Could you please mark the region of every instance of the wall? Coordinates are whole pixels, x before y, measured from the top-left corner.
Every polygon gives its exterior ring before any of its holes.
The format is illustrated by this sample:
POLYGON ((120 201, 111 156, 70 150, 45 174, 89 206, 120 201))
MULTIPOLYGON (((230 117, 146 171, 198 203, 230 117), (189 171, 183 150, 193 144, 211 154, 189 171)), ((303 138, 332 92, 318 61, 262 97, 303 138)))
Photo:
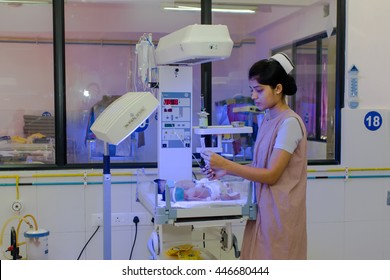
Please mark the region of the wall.
POLYGON ((388 76, 387 66, 390 61, 390 57, 386 55, 388 51, 390 44, 387 34, 388 16, 390 10, 390 6, 388 2, 383 0, 375 0, 370 4, 360 1, 348 1, 348 24, 346 62, 347 71, 355 64, 360 71, 359 76, 360 95, 361 101, 360 108, 389 108, 390 100, 390 95, 386 93, 380 94, 385 91, 381 86, 388 76), (369 22, 363 19, 367 18, 374 19, 369 22))
MULTIPOLYGON (((390 96, 382 88, 386 86, 388 60, 387 53, 390 40, 387 36, 388 17, 390 6, 387 1, 347 0, 347 39, 346 62, 347 69, 354 63, 359 69, 360 108, 355 110, 345 108, 342 113, 342 161, 340 166, 309 166, 307 199, 308 217, 309 259, 390 259, 390 206, 386 206, 386 198, 390 190, 388 145, 390 139, 388 129, 390 96), (372 110, 380 112, 383 118, 383 123, 380 129, 371 133, 363 126, 362 116, 372 110), (363 171, 359 168, 372 168, 363 171)), ((93 232, 93 228, 90 223, 90 214, 102 210, 101 185, 86 186, 29 186, 21 186, 21 199, 25 207, 23 212, 35 214, 40 226, 50 229, 50 259, 76 259, 81 249, 93 232)), ((113 185, 113 212, 145 211, 134 199, 135 184, 113 185)), ((113 228, 113 259, 128 259, 134 235, 134 226, 113 228)), ((0 224, 3 225, 7 218, 12 216, 11 203, 15 197, 15 187, 3 186, 0 189, 0 224)), ((144 245, 153 227, 151 225, 140 226, 134 255, 134 259, 144 259, 149 257, 144 245)), ((88 246, 84 259, 102 259, 102 231, 100 230, 88 246)), ((18 172, 18 174, 28 177, 35 173, 48 173, 47 172, 18 172)), ((54 179, 35 178, 34 182, 54 181, 54 179)), ((125 181, 135 181, 135 176, 124 176, 125 181)), ((60 181, 75 181, 75 178, 61 177, 60 181)), ((84 169, 78 171, 57 171, 61 173, 70 172, 84 173, 84 169)), ((242 227, 234 228, 240 238, 242 227)), ((12 183, 14 179, 2 179, 1 183, 6 182, 12 183)), ((87 172, 101 172, 96 170, 87 170, 87 172)), ((11 172, 1 172, 2 176, 11 172)), ((268 55, 259 52, 259 56, 268 55)), ((125 172, 134 172, 134 170, 125 170, 125 172)), ((3 240, 9 240, 7 235, 3 240)), ((113 179, 119 181, 120 177, 113 179)))
MULTIPOLYGON (((309 180, 308 191, 309 251, 311 258, 342 259, 389 259, 390 208, 386 203, 390 186, 389 173, 388 169, 390 161, 388 150, 390 138, 388 128, 390 103, 388 94, 382 94, 380 86, 387 77, 387 62, 389 58, 384 56, 380 59, 372 59, 375 54, 386 53, 390 41, 388 37, 384 36, 389 21, 387 16, 390 6, 387 1, 379 1, 369 2, 361 0, 348 0, 347 4, 346 73, 354 63, 359 68, 359 92, 360 104, 359 108, 354 110, 347 107, 342 110, 341 160, 340 171, 328 173, 321 172, 313 175, 332 176, 336 178, 327 180, 319 179, 309 180), (382 117, 382 124, 379 129, 372 131, 366 128, 364 121, 367 114, 372 111, 378 112, 382 117), (346 168, 357 171, 346 173, 346 168), (346 174, 353 176, 345 180, 346 174)), ((346 78, 346 97, 348 91, 346 78)))
MULTIPOLYGON (((20 194, 19 199, 23 206, 22 215, 29 213, 35 217, 40 228, 44 228, 50 231, 49 240, 49 253, 50 259, 65 259, 76 260, 85 244, 96 228, 92 223, 92 214, 103 213, 102 178, 101 172, 93 170, 74 170, 70 171, 46 172, 6 172, 8 176, 21 174, 19 190, 20 194)), ((112 213, 143 213, 138 229, 138 236, 133 259, 147 259, 148 256, 145 245, 152 229, 151 216, 147 214, 141 205, 136 202, 135 193, 136 187, 136 170, 134 176, 130 170, 112 170, 112 201, 116 201, 112 205, 112 213)), ((128 259, 135 233, 133 226, 112 227, 112 259, 128 259)), ((16 201, 16 187, 1 187, 0 217, 1 225, 5 224, 6 220, 14 214, 11 208, 12 201, 16 201)), ((103 228, 101 228, 89 244, 81 259, 103 259, 103 228)), ((2 242, 8 245, 10 232, 6 231, 2 242)), ((15 179, 6 179, 2 178, 1 183, 15 184, 15 179)), ((19 238, 23 239, 23 232, 27 227, 23 227, 19 238)), ((21 246, 22 253, 24 257, 25 246, 21 246)), ((5 259, 2 254, 1 259, 5 259)))
MULTIPOLYGON (((1 194, 0 213, 0 221, 2 229, 8 229, 2 235, 2 241, 4 248, 8 248, 10 237, 9 231, 12 224, 16 227, 18 220, 9 220, 16 214, 12 209, 12 204, 18 200, 22 206, 21 215, 32 214, 36 220, 40 229, 46 229, 50 231, 49 238, 49 259, 60 260, 77 260, 84 246, 97 228, 94 222, 94 214, 103 214, 103 199, 102 176, 101 172, 93 170, 65 170, 57 172, 34 171, 30 172, 3 172, 0 176, 0 190, 1 194), (19 187, 14 186, 18 180, 19 187)), ((112 226, 112 259, 119 259, 124 260, 129 259, 134 241, 135 241, 132 259, 149 259, 150 254, 147 248, 147 243, 153 229, 152 216, 137 199, 137 184, 139 176, 144 170, 111 170, 112 176, 111 180, 112 212, 129 214, 126 226, 112 226), (135 226, 132 222, 133 215, 138 215, 140 221, 137 227, 137 233, 135 226)), ((103 228, 101 227, 93 237, 80 258, 90 260, 103 259, 103 247, 104 241, 103 228)), ((217 254, 221 254, 225 258, 232 258, 234 252, 226 253, 218 251, 219 242, 214 242, 217 254)), ((23 232, 28 230, 27 225, 23 223, 18 236, 21 243, 24 239, 23 232)), ((151 179, 157 178, 157 170, 150 169, 146 171, 146 175, 151 179)), ((240 240, 242 225, 234 228, 240 240)), ((20 246, 22 257, 26 256, 26 246, 20 246)), ((2 253, 0 259, 10 259, 9 253, 2 253)))

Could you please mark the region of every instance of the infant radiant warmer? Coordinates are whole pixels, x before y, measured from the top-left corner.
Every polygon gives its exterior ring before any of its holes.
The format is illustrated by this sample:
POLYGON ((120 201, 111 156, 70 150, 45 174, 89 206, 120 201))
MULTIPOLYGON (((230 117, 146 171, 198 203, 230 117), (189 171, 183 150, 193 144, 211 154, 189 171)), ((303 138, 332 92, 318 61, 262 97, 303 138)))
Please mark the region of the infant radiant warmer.
POLYGON ((162 186, 142 174, 138 176, 137 193, 137 198, 152 215, 154 219, 155 228, 148 242, 148 246, 152 259, 219 259, 221 248, 225 251, 229 251, 234 247, 236 252, 235 257, 240 256, 236 238, 232 232, 232 225, 245 223, 246 219, 256 219, 257 207, 254 199, 252 183, 239 178, 231 179, 227 181, 210 181, 192 182, 192 157, 193 149, 192 145, 193 129, 192 116, 193 90, 193 73, 191 65, 223 59, 229 57, 233 46, 226 26, 218 25, 192 25, 161 38, 156 50, 156 60, 161 65, 157 67, 158 93, 158 100, 160 104, 158 111, 158 134, 157 138, 158 166, 158 178, 166 183, 162 186), (183 188, 182 182, 189 182, 205 190, 211 190, 209 199, 188 200, 188 193, 195 190, 183 188), (215 191, 215 183, 223 187, 228 185, 231 197, 226 193, 222 193, 221 188, 215 191))
POLYGON ((194 259, 221 259, 221 250, 228 252, 233 249, 235 257, 239 258, 239 245, 233 231, 234 225, 243 225, 248 220, 256 220, 257 207, 254 194, 254 189, 251 182, 237 177, 230 177, 222 181, 218 180, 212 181, 205 179, 198 181, 167 181, 162 188, 160 184, 150 180, 146 176, 138 174, 137 199, 154 217, 155 229, 149 241, 148 247, 153 259, 167 259, 188 258, 186 254, 182 257, 169 253, 172 248, 178 248, 187 244, 195 252, 194 259), (194 189, 199 189, 209 193, 205 196, 195 195, 185 195, 194 189))

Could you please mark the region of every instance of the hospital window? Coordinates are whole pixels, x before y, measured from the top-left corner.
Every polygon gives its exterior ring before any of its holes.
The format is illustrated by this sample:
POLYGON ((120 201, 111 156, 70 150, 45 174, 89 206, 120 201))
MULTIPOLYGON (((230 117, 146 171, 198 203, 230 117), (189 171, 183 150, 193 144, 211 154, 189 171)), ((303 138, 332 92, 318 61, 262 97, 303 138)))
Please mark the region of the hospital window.
MULTIPOLYGON (((0 168, 8 169, 69 168, 101 167, 103 144, 91 133, 90 126, 108 105, 126 92, 146 90, 134 78, 136 59, 135 50, 137 42, 144 33, 139 26, 139 17, 125 17, 129 23, 122 29, 109 29, 120 17, 110 13, 119 7, 120 13, 129 13, 132 7, 122 4, 112 5, 97 3, 87 3, 75 1, 54 1, 50 4, 26 4, 18 5, 0 4, 0 93, 2 97, 0 116, 0 168)), ((233 120, 243 120, 256 129, 256 116, 233 114, 233 108, 250 105, 246 72, 254 59, 267 57, 278 48, 290 53, 297 65, 296 77, 299 81, 309 79, 301 97, 289 101, 307 122, 309 141, 317 145, 326 145, 326 152, 308 159, 326 164, 337 164, 339 159, 340 123, 339 116, 343 98, 340 92, 343 88, 344 38, 345 0, 332 0, 331 7, 337 5, 337 23, 335 35, 327 38, 316 32, 310 32, 311 36, 296 35, 287 42, 273 42, 276 37, 266 33, 267 28, 254 32, 249 27, 253 25, 245 22, 249 19, 255 22, 255 17, 286 9, 278 7, 262 7, 256 15, 233 15, 213 14, 213 24, 228 24, 234 44, 231 58, 212 64, 212 102, 214 109, 210 116, 210 124, 215 125, 233 120), (299 72, 315 69, 316 73, 305 77, 299 72)), ((155 167, 157 159, 156 137, 158 116, 152 114, 146 130, 134 133, 117 146, 109 145, 112 165, 119 167, 155 167)), ((227 154, 233 151, 233 160, 249 161, 255 134, 242 135, 224 142, 227 154), (242 149, 248 153, 243 157, 238 156, 242 149)), ((193 68, 193 118, 195 126, 200 104, 202 71, 199 65, 193 68)), ((168 17, 174 17, 184 26, 201 22, 200 14, 171 12, 168 17)), ((152 43, 157 44, 159 38, 167 34, 158 32, 163 21, 149 19, 147 31, 152 34, 152 43)), ((158 4, 140 0, 145 12, 158 4)), ((194 135, 193 150, 195 151, 199 141, 194 135)), ((226 134, 224 140, 229 140, 226 134)))
POLYGON ((51 165, 55 163, 55 124, 53 66, 53 48, 52 37, 53 29, 51 24, 53 20, 51 4, 37 7, 26 5, 12 5, 5 3, 0 3, 0 94, 1 98, 0 107, 0 168, 15 168, 22 164, 27 166, 42 165, 51 165))
POLYGON ((319 160, 335 159, 336 133, 336 112, 340 109, 336 103, 336 80, 335 76, 336 62, 336 36, 334 30, 332 36, 327 36, 327 33, 321 33, 301 40, 297 40, 294 44, 273 50, 273 53, 282 51, 288 54, 292 59, 296 67, 292 74, 295 78, 298 85, 297 94, 288 98, 288 103, 301 117, 306 127, 308 144, 308 157, 310 161, 319 160))

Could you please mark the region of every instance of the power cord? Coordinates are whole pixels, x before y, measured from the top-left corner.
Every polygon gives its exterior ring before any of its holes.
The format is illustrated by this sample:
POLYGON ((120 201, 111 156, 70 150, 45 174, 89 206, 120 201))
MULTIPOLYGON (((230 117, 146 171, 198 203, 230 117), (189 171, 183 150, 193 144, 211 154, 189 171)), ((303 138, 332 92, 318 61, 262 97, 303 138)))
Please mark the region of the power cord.
POLYGON ((132 258, 132 256, 133 252, 137 237, 138 228, 138 224, 140 221, 138 216, 136 216, 133 218, 133 222, 135 225, 135 234, 133 243, 131 251, 129 258, 130 261, 132 258))
POLYGON ((97 226, 97 229, 95 231, 86 243, 80 253, 77 259, 78 260, 80 260, 80 258, 83 252, 87 246, 88 244, 97 232, 99 230, 100 226, 97 226))

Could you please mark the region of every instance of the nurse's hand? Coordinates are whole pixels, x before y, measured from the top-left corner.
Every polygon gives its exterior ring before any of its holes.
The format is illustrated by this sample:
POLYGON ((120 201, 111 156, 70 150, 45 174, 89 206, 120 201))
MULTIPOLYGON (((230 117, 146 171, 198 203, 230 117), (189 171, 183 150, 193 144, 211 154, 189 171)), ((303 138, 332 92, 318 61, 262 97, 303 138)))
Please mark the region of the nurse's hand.
POLYGON ((210 168, 209 169, 207 165, 206 167, 202 169, 202 171, 205 175, 207 179, 211 180, 215 180, 220 178, 226 175, 227 173, 226 171, 222 169, 218 170, 214 170, 210 168))
POLYGON ((205 165, 205 166, 202 170, 202 171, 206 176, 209 180, 218 179, 222 177, 227 174, 227 171, 222 168, 221 167, 226 159, 219 155, 209 150, 203 150, 200 155, 204 159, 205 165))
POLYGON ((224 167, 226 163, 228 160, 221 156, 209 150, 202 150, 200 154, 203 159, 204 159, 206 166, 207 166, 212 169, 224 169, 224 167))

